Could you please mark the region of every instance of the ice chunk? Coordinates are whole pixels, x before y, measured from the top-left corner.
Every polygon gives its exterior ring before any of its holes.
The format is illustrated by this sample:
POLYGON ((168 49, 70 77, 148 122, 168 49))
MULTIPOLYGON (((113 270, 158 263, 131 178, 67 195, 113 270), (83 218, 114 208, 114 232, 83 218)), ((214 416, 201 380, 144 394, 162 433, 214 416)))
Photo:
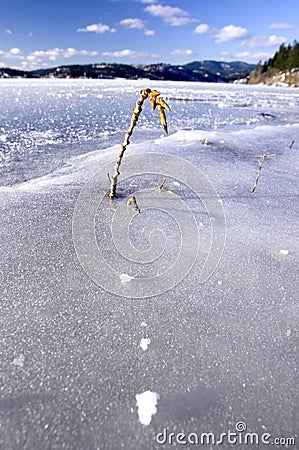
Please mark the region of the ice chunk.
POLYGON ((287 256, 289 253, 289 251, 285 249, 281 249, 280 252, 282 255, 287 256))
POLYGON ((157 406, 159 397, 157 393, 156 393, 149 390, 140 394, 136 394, 135 397, 137 405, 138 411, 139 421, 144 425, 149 425, 152 419, 152 417, 157 411, 157 406))
POLYGON ((151 342, 150 338, 142 338, 140 342, 140 347, 145 351, 146 351, 151 342))
POLYGON ((129 276, 128 274, 122 273, 120 276, 121 283, 129 283, 134 277, 129 276))
POLYGON ((13 360, 12 364, 14 365, 22 368, 24 364, 25 360, 25 356, 21 353, 20 355, 13 360))

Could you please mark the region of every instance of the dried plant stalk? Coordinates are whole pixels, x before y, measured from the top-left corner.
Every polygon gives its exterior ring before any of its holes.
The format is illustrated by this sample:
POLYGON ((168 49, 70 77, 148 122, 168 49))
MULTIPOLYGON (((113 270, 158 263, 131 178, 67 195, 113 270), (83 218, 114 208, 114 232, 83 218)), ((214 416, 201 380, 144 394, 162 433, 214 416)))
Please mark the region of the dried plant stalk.
POLYGON ((135 210, 139 213, 141 212, 140 208, 138 206, 135 196, 132 196, 128 199, 127 204, 128 206, 132 204, 135 210))
POLYGON ((165 99, 158 97, 160 96, 160 92, 153 90, 152 90, 150 94, 150 101, 153 110, 157 108, 160 119, 163 129, 166 134, 168 134, 167 122, 166 119, 165 110, 170 111, 171 111, 170 107, 169 106, 164 100, 165 99))
POLYGON ((167 126, 166 117, 164 110, 164 108, 162 106, 158 105, 157 108, 159 115, 162 126, 165 133, 168 134, 168 130, 167 126))
POLYGON ((166 178, 164 178, 161 183, 158 187, 157 190, 162 191, 162 190, 164 187, 166 183, 166 178))
POLYGON ((110 199, 114 198, 116 194, 116 190, 118 178, 120 174, 119 170, 122 160, 125 151, 130 142, 129 140, 137 123, 140 114, 142 110, 142 106, 145 100, 149 97, 153 110, 157 107, 163 129, 168 134, 166 118, 164 110, 170 111, 170 107, 162 98, 158 98, 160 92, 147 88, 140 91, 140 96, 136 103, 135 107, 132 112, 131 122, 130 126, 125 135, 124 141, 121 145, 121 149, 116 162, 113 176, 111 178, 110 191, 109 195, 110 199))
POLYGON ((115 196, 118 177, 120 173, 119 170, 123 156, 127 146, 130 142, 129 140, 134 128, 137 123, 140 114, 142 110, 142 106, 144 102, 149 95, 151 91, 150 89, 144 89, 140 91, 140 96, 136 103, 135 107, 132 112, 131 122, 130 126, 125 135, 124 141, 121 145, 121 149, 118 156, 115 167, 114 174, 111 178, 110 195, 109 193, 110 200, 115 196))
POLYGON ((289 146, 289 149, 293 149, 292 148, 295 142, 293 139, 289 146))
POLYGON ((256 189, 261 173, 265 158, 271 158, 277 155, 275 154, 263 154, 262 156, 258 156, 259 160, 259 168, 257 176, 253 187, 251 191, 251 193, 254 193, 256 189))
POLYGON ((251 193, 254 193, 256 189, 260 176, 263 165, 265 158, 263 155, 259 160, 259 168, 257 176, 253 187, 251 191, 251 193))

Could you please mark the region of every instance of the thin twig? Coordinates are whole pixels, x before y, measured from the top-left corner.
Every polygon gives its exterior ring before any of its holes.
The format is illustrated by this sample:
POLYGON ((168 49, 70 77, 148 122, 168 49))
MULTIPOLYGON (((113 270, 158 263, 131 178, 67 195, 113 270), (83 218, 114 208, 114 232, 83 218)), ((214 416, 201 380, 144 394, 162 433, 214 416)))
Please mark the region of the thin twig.
POLYGON ((166 183, 166 178, 164 178, 161 183, 158 187, 157 190, 162 191, 162 190, 164 187, 166 183))
POLYGON ((258 156, 259 160, 259 168, 257 176, 253 187, 251 191, 251 193, 254 193, 256 189, 261 173, 262 168, 264 163, 264 160, 267 158, 271 158, 277 155, 275 154, 263 154, 265 155, 258 156))
POLYGON ((292 141, 289 146, 289 149, 293 149, 292 148, 295 142, 295 140, 292 140, 292 141))
POLYGON ((138 206, 135 196, 131 196, 128 200, 127 203, 128 206, 132 204, 133 204, 135 210, 139 213, 141 212, 140 208, 138 206))

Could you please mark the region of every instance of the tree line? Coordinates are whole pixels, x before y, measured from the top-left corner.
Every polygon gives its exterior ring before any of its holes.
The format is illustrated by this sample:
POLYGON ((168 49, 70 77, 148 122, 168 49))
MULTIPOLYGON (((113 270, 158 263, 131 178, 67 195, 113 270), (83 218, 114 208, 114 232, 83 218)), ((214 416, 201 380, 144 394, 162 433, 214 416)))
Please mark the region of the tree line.
POLYGON ((262 65, 262 61, 259 62, 255 71, 255 76, 269 72, 274 71, 270 69, 281 71, 290 70, 294 68, 299 68, 299 44, 296 40, 291 44, 285 45, 284 43, 280 45, 279 50, 275 53, 273 57, 266 61, 262 65))

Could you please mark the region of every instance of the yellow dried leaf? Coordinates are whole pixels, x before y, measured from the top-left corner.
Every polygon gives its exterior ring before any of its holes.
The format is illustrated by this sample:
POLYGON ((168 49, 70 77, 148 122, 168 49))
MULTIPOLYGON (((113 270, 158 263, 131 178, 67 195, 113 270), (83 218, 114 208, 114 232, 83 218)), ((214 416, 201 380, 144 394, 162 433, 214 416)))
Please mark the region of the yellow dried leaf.
POLYGON ((162 106, 158 105, 158 111, 160 119, 163 129, 166 134, 168 134, 167 124, 166 117, 164 110, 164 108, 162 106))
POLYGON ((155 109, 157 104, 156 102, 156 98, 154 97, 150 97, 150 99, 149 99, 153 110, 155 109))
POLYGON ((163 98, 157 98, 156 101, 156 103, 162 106, 162 107, 168 111, 171 111, 171 109, 169 105, 165 102, 163 98))
POLYGON ((159 92, 155 90, 151 90, 150 97, 156 97, 160 95, 160 92, 159 92))

